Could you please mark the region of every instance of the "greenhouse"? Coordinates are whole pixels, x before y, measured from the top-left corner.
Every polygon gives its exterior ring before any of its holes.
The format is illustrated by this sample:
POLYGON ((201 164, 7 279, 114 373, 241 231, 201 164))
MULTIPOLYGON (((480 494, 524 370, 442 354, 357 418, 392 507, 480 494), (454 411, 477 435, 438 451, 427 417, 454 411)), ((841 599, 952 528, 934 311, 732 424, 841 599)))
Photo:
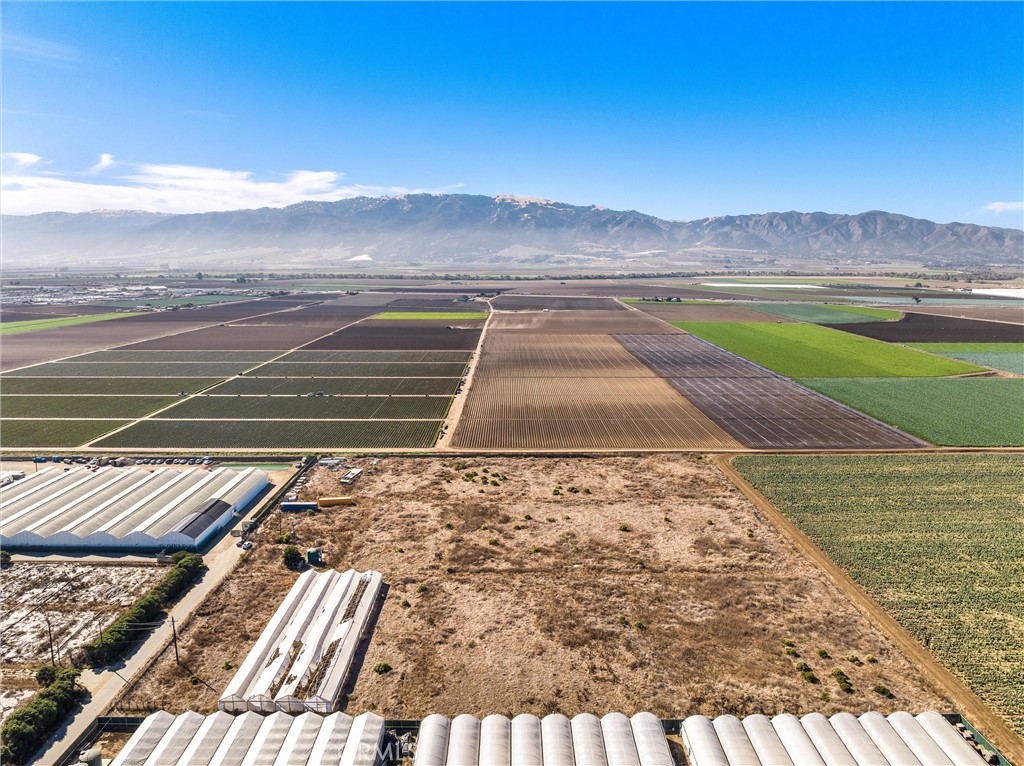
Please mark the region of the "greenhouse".
POLYGON ((241 470, 219 469, 120 468, 47 468, 0 489, 0 546, 6 549, 140 549, 151 550, 200 548, 258 496, 270 482, 265 472, 252 468, 241 470))
POLYGON ((935 712, 927 712, 914 716, 906 712, 898 712, 885 716, 876 712, 867 712, 858 717, 848 713, 839 713, 827 718, 818 712, 798 717, 785 713, 772 717, 753 715, 740 719, 730 715, 719 716, 713 720, 697 714, 683 721, 680 733, 689 762, 694 766, 757 766, 761 764, 796 764, 800 766, 848 766, 900 764, 983 766, 986 762, 972 744, 943 716, 935 712))
POLYGON ((375 609, 382 583, 380 572, 360 573, 350 569, 344 572, 307 570, 297 580, 228 685, 219 702, 220 710, 230 713, 253 712, 268 714, 277 711, 296 713, 309 711, 327 714, 334 711, 351 669, 354 658, 375 609))
POLYGON ((162 711, 149 715, 113 761, 110 766, 142 766, 146 764, 187 764, 191 766, 239 766, 243 764, 286 764, 290 766, 374 766, 378 761, 384 730, 384 719, 372 713, 365 713, 355 718, 338 712, 325 717, 313 713, 291 716, 281 712, 266 716, 251 712, 236 717, 221 711, 207 716, 189 712, 177 716, 162 711))

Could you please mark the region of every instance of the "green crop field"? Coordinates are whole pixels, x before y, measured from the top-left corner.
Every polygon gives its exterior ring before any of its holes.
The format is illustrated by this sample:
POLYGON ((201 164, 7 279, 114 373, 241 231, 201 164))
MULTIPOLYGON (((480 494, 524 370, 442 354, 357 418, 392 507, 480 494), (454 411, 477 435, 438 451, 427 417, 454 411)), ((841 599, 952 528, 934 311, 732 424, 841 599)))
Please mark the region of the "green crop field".
POLYGON ((252 378, 232 378, 208 393, 220 395, 258 395, 265 394, 288 395, 302 395, 307 393, 321 391, 326 394, 353 395, 420 395, 451 396, 455 394, 461 378, 252 378))
POLYGON ((403 351, 393 350, 371 351, 308 351, 301 350, 292 352, 281 358, 279 362, 295 363, 300 362, 325 363, 408 363, 412 362, 423 363, 468 363, 474 352, 466 351, 403 351))
POLYGON ((179 398, 172 396, 87 396, 68 395, 46 396, 20 395, 2 395, 0 399, 0 415, 4 418, 88 418, 129 419, 143 416, 174 403, 179 398))
POLYGON ((114 429, 129 424, 131 420, 72 420, 62 419, 10 420, 0 420, 0 444, 4 448, 63 448, 80 446, 114 429))
POLYGON ((107 350, 82 355, 64 361, 71 362, 172 362, 202 363, 215 362, 228 362, 235 364, 252 365, 268 361, 279 355, 280 352, 274 351, 172 350, 107 350))
POLYGON ((240 295, 214 294, 216 295, 201 295, 186 297, 180 297, 164 299, 150 299, 144 298, 104 302, 95 305, 114 308, 131 308, 145 306, 160 308, 172 306, 195 305, 205 305, 228 302, 252 300, 256 300, 256 296, 240 295))
POLYGON ((975 378, 940 379, 803 379, 799 382, 845 404, 935 444, 946 446, 1024 446, 1024 421, 1021 417, 1021 406, 1024 401, 1024 378, 975 378))
POLYGON ((394 312, 384 312, 374 315, 369 319, 378 320, 438 320, 453 321, 486 320, 488 315, 481 312, 422 312, 414 311, 406 312, 396 311, 394 312))
POLYGON ((254 366, 248 363, 220 362, 87 362, 67 361, 69 362, 51 362, 4 373, 4 377, 132 377, 230 377, 254 366))
POLYGON ((12 335, 40 330, 71 326, 118 319, 137 315, 130 313, 111 313, 107 314, 96 314, 83 316, 61 317, 0 323, 0 335, 12 335))
POLYGON ((919 349, 948 358, 1017 374, 1024 375, 1024 343, 924 343, 922 344, 907 344, 919 349))
POLYGON ((323 449, 408 449, 427 448, 434 444, 441 421, 392 420, 388 421, 201 421, 144 420, 100 442, 96 446, 113 449, 187 449, 204 450, 227 449, 286 449, 290 450, 323 449))
POLYGON ((957 361, 940 358, 914 350, 816 325, 800 324, 698 322, 670 322, 675 326, 788 377, 913 377, 953 375, 978 371, 984 369, 957 361))
POLYGON ((329 396, 321 397, 287 396, 199 396, 190 398, 177 406, 164 411, 158 417, 162 419, 196 420, 209 419, 250 419, 254 420, 277 419, 285 420, 362 419, 438 419, 444 417, 449 401, 448 397, 329 396))
POLYGON ((902 314, 896 311, 850 306, 839 306, 805 303, 777 303, 760 302, 740 304, 746 308, 807 323, 823 324, 864 323, 888 319, 898 319, 902 314))
POLYGON ((1020 478, 1024 473, 1024 454, 976 455, 746 456, 735 458, 734 465, 906 628, 1024 736, 1024 522, 1020 501, 1020 478))
POLYGON ((171 395, 183 391, 193 393, 218 383, 223 378, 129 378, 109 377, 91 378, 85 377, 63 378, 37 377, 17 377, 1 376, 0 381, 0 394, 33 394, 37 395, 60 394, 80 394, 171 395))
POLYGON ((402 362, 381 364, 369 362, 350 363, 340 362, 319 363, 299 362, 297 363, 274 363, 266 365, 250 373, 253 377, 297 377, 316 378, 339 377, 393 378, 416 377, 462 377, 467 366, 463 363, 408 363, 402 362))

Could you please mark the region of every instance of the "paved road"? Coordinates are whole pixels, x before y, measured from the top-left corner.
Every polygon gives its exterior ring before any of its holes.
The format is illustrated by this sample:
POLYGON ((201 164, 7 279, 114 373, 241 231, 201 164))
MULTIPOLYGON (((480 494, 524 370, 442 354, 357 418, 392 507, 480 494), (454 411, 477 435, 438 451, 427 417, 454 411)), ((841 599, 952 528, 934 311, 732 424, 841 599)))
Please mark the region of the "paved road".
MULTIPOLYGON (((69 756, 71 747, 108 708, 131 680, 148 666, 151 660, 158 656, 172 639, 171 621, 167 619, 118 667, 98 671, 84 670, 79 681, 92 693, 89 702, 46 743, 33 762, 42 766, 56 766, 69 756)), ((225 531, 225 536, 203 556, 208 569, 203 578, 168 612, 179 626, 184 624, 210 594, 236 566, 244 552, 235 545, 236 540, 225 531)), ((263 503, 261 503, 243 518, 247 521, 263 503)))

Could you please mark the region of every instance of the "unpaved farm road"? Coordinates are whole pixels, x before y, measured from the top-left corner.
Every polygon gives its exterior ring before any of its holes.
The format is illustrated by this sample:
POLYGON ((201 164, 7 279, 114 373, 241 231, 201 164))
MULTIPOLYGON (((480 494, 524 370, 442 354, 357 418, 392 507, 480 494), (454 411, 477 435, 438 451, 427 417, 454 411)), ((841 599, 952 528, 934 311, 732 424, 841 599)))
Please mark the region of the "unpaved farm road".
POLYGON ((963 711, 964 715, 1013 763, 1024 764, 1024 741, 972 691, 940 663, 934 655, 919 642, 791 521, 775 506, 749 483, 731 464, 732 456, 715 454, 711 459, 781 533, 788 537, 806 558, 819 567, 832 582, 836 584, 857 608, 873 623, 889 636, 943 695, 954 701, 963 711))

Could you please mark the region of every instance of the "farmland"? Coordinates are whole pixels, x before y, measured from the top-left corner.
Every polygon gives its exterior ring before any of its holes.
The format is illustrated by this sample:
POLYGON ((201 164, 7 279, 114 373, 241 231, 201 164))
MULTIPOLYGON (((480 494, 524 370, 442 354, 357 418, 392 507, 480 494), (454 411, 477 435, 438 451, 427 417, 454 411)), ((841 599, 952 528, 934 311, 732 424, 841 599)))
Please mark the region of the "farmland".
POLYGON ((802 383, 826 395, 934 444, 949 446, 1024 446, 1024 420, 1020 418, 1021 404, 1024 400, 1024 378, 889 379, 803 379, 802 383))
POLYGON ((864 307, 814 304, 808 303, 772 303, 763 302, 744 304, 748 308, 797 321, 815 324, 837 324, 875 322, 882 320, 898 319, 903 315, 897 311, 864 307))
POLYGON ((80 316, 58 317, 0 323, 0 335, 12 335, 49 329, 53 329, 123 318, 133 314, 108 313, 110 314, 95 314, 80 316))
POLYGON ((793 321, 787 318, 773 316, 760 310, 763 304, 748 304, 744 306, 731 304, 704 302, 674 303, 670 302, 642 303, 638 308, 646 313, 668 322, 762 322, 793 321))
POLYGON ((805 388, 693 336, 680 335, 620 335, 616 337, 630 352, 664 378, 680 393, 745 446, 756 448, 912 448, 923 446, 915 440, 869 419, 805 388))
POLYGON ((988 367, 1024 376, 1024 343, 923 343, 925 344, 910 344, 920 350, 972 364, 988 367))
POLYGON ((213 395, 300 395, 320 391, 327 395, 409 395, 454 396, 461 378, 367 378, 363 377, 343 378, 336 377, 312 379, 305 377, 300 378, 243 377, 229 379, 209 392, 213 395))
POLYGON ((983 321, 917 313, 907 313, 902 320, 895 322, 865 323, 843 327, 846 331, 870 338, 897 343, 943 343, 958 342, 987 343, 1024 342, 1024 326, 999 322, 983 321))
POLYGON ((1024 688, 1019 675, 1024 663, 1024 635, 1019 628, 1024 620, 1024 526, 1020 515, 1019 478, 1024 467, 1024 457, 1018 454, 989 455, 781 456, 743 456, 733 462, 739 470, 944 663, 1009 722, 1018 733, 1024 734, 1024 688))
MULTIPOLYGON (((126 704, 208 712, 297 575, 280 566, 281 547, 272 541, 283 531, 294 531, 299 546, 320 545, 330 567, 380 570, 390 588, 345 709, 349 714, 371 709, 390 718, 418 718, 429 713, 549 712, 555 710, 651 710, 664 717, 696 713, 924 708, 944 704, 924 677, 877 628, 781 536, 713 466, 678 454, 604 458, 470 457, 381 458, 376 466, 362 459, 357 511, 274 515, 258 531, 255 547, 180 633, 181 667, 169 646, 127 696, 126 704), (823 677, 820 685, 805 682, 782 642, 790 639, 823 677), (827 669, 837 663, 847 669, 855 688, 850 695, 840 694, 827 669), (879 661, 856 666, 838 658, 871 654, 879 661), (871 692, 876 683, 892 689, 894 701, 871 692), (368 669, 387 661, 395 670, 382 676, 368 669), (819 648, 837 658, 826 662, 815 655, 819 648)), ((316 468, 299 498, 305 500, 337 491, 338 473, 316 468)))
POLYGON ((132 420, 95 420, 43 419, 31 420, 5 419, 0 422, 0 439, 5 448, 37 447, 42 448, 67 448, 79 446, 99 437, 114 429, 129 424, 132 420))
POLYGON ((140 417, 176 402, 178 398, 174 396, 132 396, 76 395, 50 396, 9 395, 6 391, 2 403, 3 419, 16 418, 91 418, 128 419, 140 417))
POLYGON ((982 368, 857 336, 823 326, 803 324, 704 323, 673 323, 684 330, 787 377, 796 378, 835 377, 906 377, 954 375, 978 371, 982 368))
POLYGON ((205 396, 191 398, 159 414, 159 418, 186 420, 226 420, 239 419, 262 420, 330 420, 370 419, 411 419, 440 420, 445 416, 450 400, 448 396, 333 396, 317 397, 295 396, 205 396))
POLYGON ((422 321, 429 320, 452 321, 466 321, 483 320, 487 319, 487 314, 480 312, 464 312, 450 311, 446 312, 426 311, 411 311, 407 312, 397 311, 391 311, 373 315, 370 319, 389 321, 422 321))
MULTIPOLYGON (((622 347, 614 338, 606 335, 571 336, 506 332, 490 329, 466 405, 452 438, 452 445, 461 449, 610 449, 653 448, 734 449, 741 445, 622 347)), ((630 314, 623 313, 622 327, 630 327, 630 314)))
POLYGON ((140 449, 183 450, 200 448, 215 450, 246 450, 289 449, 293 450, 340 449, 406 449, 425 448, 433 445, 440 421, 395 420, 385 421, 363 420, 339 421, 332 420, 310 421, 282 420, 179 420, 161 419, 140 421, 128 428, 99 441, 95 446, 108 449, 140 449))
POLYGON ((185 378, 163 377, 152 378, 132 377, 76 377, 70 378, 48 377, 14 376, 5 375, 0 380, 0 391, 1 395, 31 394, 35 395, 64 394, 84 395, 93 394, 124 395, 173 395, 183 391, 193 393, 209 387, 219 382, 222 378, 185 378))

